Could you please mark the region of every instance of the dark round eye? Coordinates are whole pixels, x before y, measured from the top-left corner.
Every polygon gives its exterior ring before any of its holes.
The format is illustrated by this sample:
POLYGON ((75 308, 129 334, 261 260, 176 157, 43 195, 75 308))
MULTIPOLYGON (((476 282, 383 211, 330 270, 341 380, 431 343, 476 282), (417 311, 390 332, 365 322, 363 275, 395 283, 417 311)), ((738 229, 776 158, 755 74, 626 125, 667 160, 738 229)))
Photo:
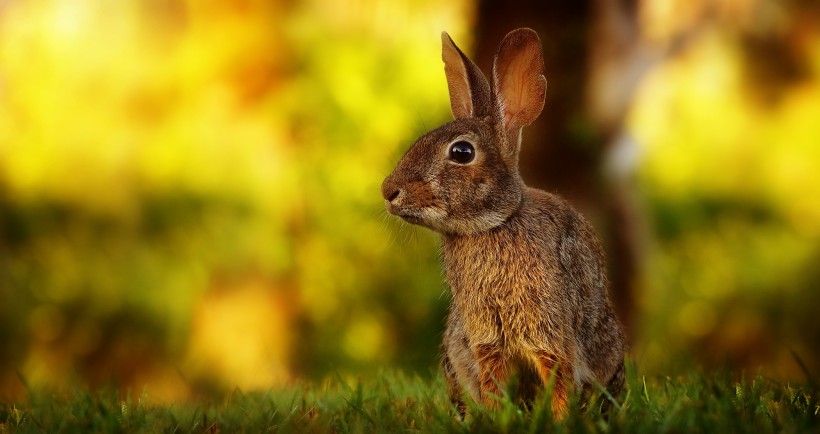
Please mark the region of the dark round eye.
POLYGON ((465 164, 469 163, 473 160, 475 156, 475 152, 473 146, 469 142, 463 141, 457 141, 450 146, 449 152, 449 156, 450 160, 460 164, 465 164))

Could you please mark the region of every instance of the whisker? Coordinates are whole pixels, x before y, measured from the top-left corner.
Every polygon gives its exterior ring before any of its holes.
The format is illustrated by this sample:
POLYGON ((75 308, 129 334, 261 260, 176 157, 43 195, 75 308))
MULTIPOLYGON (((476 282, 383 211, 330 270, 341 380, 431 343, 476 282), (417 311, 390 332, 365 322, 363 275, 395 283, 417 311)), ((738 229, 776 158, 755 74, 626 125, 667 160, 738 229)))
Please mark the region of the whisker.
MULTIPOLYGON (((384 215, 384 222, 386 230, 388 234, 388 246, 393 247, 397 244, 398 240, 398 235, 399 235, 395 229, 392 228, 396 226, 392 222, 391 216, 386 212, 382 215, 384 215)), ((399 224, 399 233, 401 230, 401 224, 399 224)))
MULTIPOLYGON (((414 228, 410 227, 406 231, 403 245, 408 245, 412 237, 413 229, 414 228)), ((405 227, 410 226, 405 223, 404 225, 405 227)))

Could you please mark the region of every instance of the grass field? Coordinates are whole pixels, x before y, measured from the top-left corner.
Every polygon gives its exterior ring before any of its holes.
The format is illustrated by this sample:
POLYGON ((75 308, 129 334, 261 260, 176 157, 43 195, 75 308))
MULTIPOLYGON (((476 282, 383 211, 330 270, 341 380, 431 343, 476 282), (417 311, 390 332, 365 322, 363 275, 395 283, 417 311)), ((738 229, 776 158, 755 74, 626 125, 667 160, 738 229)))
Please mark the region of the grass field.
POLYGON ((523 410, 504 397, 500 409, 492 412, 471 407, 469 416, 463 420, 454 416, 441 377, 429 380, 389 372, 373 378, 354 381, 334 380, 320 384, 302 384, 287 389, 247 393, 236 391, 225 399, 161 405, 152 403, 149 393, 123 400, 115 390, 91 393, 80 389, 72 394, 34 393, 26 403, 0 403, 0 432, 173 432, 177 433, 346 432, 491 432, 534 433, 538 432, 579 433, 615 432, 634 433, 695 433, 699 432, 742 433, 820 432, 820 408, 816 386, 783 384, 760 376, 734 378, 730 375, 692 373, 674 377, 644 377, 631 370, 627 387, 608 416, 602 416, 598 405, 605 396, 585 406, 574 398, 568 416, 560 421, 553 421, 546 396, 535 403, 531 409, 523 410))

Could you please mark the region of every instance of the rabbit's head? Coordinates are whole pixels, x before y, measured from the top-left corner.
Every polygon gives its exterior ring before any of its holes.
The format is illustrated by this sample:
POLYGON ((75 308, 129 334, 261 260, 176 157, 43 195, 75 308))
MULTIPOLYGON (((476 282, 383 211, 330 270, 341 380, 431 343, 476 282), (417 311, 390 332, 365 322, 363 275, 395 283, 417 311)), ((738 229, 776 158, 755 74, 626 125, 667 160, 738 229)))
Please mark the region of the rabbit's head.
POLYGON ((520 207, 524 185, 518 173, 518 157, 521 139, 521 129, 535 120, 543 108, 546 89, 540 40, 532 29, 518 29, 509 33, 502 41, 495 56, 492 73, 492 88, 478 67, 461 52, 446 32, 442 34, 442 53, 454 120, 420 137, 406 153, 391 174, 383 181, 382 192, 388 211, 411 223, 422 225, 442 233, 471 234, 489 230, 501 224, 520 207))

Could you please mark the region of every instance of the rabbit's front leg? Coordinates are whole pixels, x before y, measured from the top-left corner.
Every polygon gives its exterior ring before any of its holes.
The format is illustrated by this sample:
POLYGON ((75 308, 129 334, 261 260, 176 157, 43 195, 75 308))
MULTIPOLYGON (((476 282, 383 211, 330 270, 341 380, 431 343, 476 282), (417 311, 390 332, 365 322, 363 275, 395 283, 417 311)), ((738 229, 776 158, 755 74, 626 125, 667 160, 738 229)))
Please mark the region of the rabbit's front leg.
POLYGON ((556 418, 561 418, 564 414, 566 409, 569 383, 572 377, 572 369, 570 365, 567 361, 561 361, 560 363, 558 358, 549 352, 541 351, 534 354, 534 365, 543 385, 546 387, 552 382, 553 383, 552 396, 552 411, 556 418))
POLYGON ((464 399, 465 389, 475 401, 479 401, 480 391, 479 392, 478 372, 474 354, 470 348, 466 334, 457 305, 453 304, 450 309, 442 346, 442 366, 448 389, 449 398, 456 407, 462 418, 466 415, 467 408, 464 399))
POLYGON ((492 344, 480 344, 475 346, 473 351, 475 356, 479 372, 479 380, 480 398, 483 404, 490 408, 494 408, 498 407, 498 402, 497 397, 502 397, 502 392, 501 387, 506 386, 509 374, 509 369, 500 347, 492 344))
POLYGON ((462 398, 462 388, 458 380, 458 376, 450 358, 445 351, 442 360, 442 367, 447 385, 448 393, 451 403, 455 405, 459 414, 463 420, 466 415, 466 406, 462 398))

